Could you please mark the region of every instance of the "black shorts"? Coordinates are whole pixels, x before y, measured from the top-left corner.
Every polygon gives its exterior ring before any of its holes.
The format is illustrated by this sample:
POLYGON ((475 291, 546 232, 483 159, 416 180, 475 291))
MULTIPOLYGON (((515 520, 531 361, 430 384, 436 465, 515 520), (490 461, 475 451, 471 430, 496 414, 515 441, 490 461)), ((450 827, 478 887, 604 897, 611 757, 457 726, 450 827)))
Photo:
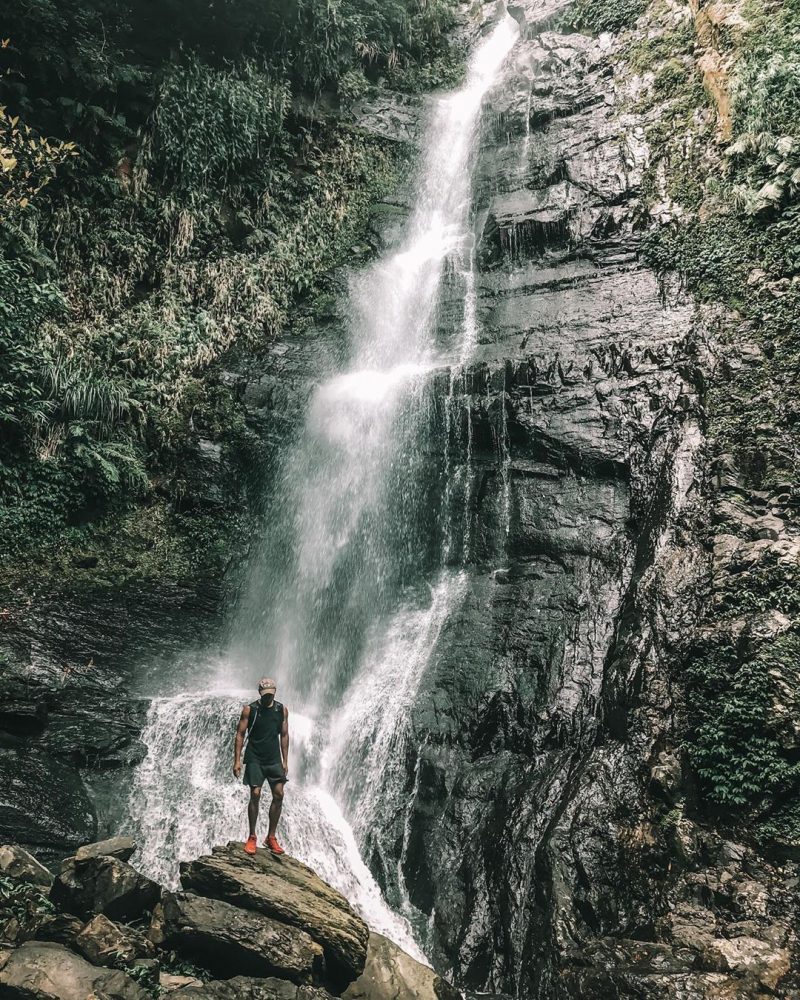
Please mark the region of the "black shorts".
POLYGON ((251 787, 261 787, 265 782, 269 783, 270 787, 288 780, 281 764, 270 764, 264 765, 255 758, 245 762, 245 767, 243 783, 251 787))

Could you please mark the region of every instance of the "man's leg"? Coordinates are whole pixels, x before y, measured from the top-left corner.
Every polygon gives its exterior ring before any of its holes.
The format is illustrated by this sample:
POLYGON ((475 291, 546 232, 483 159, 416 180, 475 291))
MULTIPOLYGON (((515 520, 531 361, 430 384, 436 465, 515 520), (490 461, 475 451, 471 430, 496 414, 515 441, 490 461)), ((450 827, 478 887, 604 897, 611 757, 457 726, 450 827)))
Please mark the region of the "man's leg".
POLYGON ((255 835, 256 826, 259 813, 260 801, 262 786, 255 787, 251 786, 250 791, 250 798, 248 808, 249 832, 251 837, 255 835))
POLYGON ((271 786, 272 794, 272 800, 269 811, 269 822, 268 837, 275 836, 278 823, 282 809, 284 790, 284 782, 278 782, 271 786))

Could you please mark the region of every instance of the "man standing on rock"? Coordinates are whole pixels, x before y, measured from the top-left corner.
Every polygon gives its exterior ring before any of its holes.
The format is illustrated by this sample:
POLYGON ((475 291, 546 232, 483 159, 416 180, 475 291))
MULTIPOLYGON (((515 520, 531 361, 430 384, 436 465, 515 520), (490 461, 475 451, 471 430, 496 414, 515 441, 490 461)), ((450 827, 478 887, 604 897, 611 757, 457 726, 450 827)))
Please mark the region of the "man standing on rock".
POLYGON ((233 774, 236 778, 240 778, 242 748, 247 734, 244 781, 251 788, 248 808, 249 836, 244 848, 248 854, 255 854, 257 849, 256 829, 263 783, 268 782, 273 795, 269 811, 269 826, 264 845, 276 854, 285 853, 276 838, 276 831, 282 808, 284 784, 288 779, 288 754, 289 748, 288 711, 285 706, 275 700, 276 684, 271 678, 261 678, 258 688, 261 699, 243 707, 235 737, 233 774))

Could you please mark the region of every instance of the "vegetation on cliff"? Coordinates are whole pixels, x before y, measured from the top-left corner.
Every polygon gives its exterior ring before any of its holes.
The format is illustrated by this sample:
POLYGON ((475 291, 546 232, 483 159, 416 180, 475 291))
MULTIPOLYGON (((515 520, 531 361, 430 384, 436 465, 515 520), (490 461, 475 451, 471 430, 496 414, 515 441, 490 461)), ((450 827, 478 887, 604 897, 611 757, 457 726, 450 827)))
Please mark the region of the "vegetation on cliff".
POLYGON ((238 526, 237 514, 188 508, 186 472, 197 458, 198 438, 211 438, 247 466, 248 437, 235 397, 219 374, 221 360, 242 347, 256 352, 292 323, 302 301, 321 291, 325 274, 347 255, 372 201, 392 182, 405 150, 327 120, 310 120, 293 111, 293 98, 326 92, 328 104, 382 82, 408 87, 445 80, 458 70, 458 53, 443 34, 452 23, 452 0, 370 2, 166 3, 155 12, 141 0, 118 4, 97 0, 13 2, 4 13, 0 136, 3 227, 0 233, 0 509, 0 545, 18 560, 40 559, 58 537, 61 557, 115 544, 121 535, 140 568, 190 574, 205 559, 219 569, 238 526))
POLYGON ((799 85, 800 3, 748 0, 737 7, 700 3, 692 13, 654 4, 648 8, 645 27, 629 37, 625 55, 629 71, 642 81, 632 108, 647 116, 651 157, 643 182, 646 260, 659 272, 678 271, 697 300, 707 377, 703 386, 709 459, 710 544, 715 554, 707 616, 685 671, 691 732, 686 749, 699 777, 701 800, 732 822, 746 817, 760 836, 786 843, 800 840, 800 761, 792 722, 800 680, 800 590, 792 524, 800 496, 797 473, 798 415, 795 388, 800 367, 800 236, 800 89, 799 85))

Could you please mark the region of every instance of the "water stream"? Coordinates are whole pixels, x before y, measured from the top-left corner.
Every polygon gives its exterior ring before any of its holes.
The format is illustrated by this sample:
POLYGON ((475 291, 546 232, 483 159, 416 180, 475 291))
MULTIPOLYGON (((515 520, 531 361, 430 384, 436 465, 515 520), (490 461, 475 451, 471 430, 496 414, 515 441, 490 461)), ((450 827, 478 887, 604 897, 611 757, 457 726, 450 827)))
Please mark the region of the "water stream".
POLYGON ((131 791, 131 818, 145 870, 170 884, 176 882, 177 862, 244 834, 246 792, 231 776, 233 730, 241 704, 255 698, 255 680, 265 673, 277 677, 279 699, 289 705, 292 742, 290 778, 281 830, 287 849, 342 891, 371 924, 421 959, 419 930, 398 870, 387 902, 360 854, 373 831, 401 823, 408 783, 405 764, 411 706, 444 624, 465 595, 469 515, 463 508, 471 439, 462 448, 461 489, 452 488, 449 455, 454 380, 461 378, 477 339, 470 167, 477 143, 481 106, 517 36, 517 25, 507 16, 474 48, 463 87, 435 101, 425 135, 413 208, 402 245, 350 279, 348 308, 350 353, 346 369, 334 373, 314 391, 303 430, 283 458, 267 540, 253 562, 250 583, 231 628, 230 651, 223 660, 195 670, 191 693, 153 699, 144 736, 149 755, 137 770, 131 791), (444 275, 454 275, 462 298, 461 319, 449 329, 436 321, 444 275), (430 445, 435 434, 446 437, 443 460, 430 445))

